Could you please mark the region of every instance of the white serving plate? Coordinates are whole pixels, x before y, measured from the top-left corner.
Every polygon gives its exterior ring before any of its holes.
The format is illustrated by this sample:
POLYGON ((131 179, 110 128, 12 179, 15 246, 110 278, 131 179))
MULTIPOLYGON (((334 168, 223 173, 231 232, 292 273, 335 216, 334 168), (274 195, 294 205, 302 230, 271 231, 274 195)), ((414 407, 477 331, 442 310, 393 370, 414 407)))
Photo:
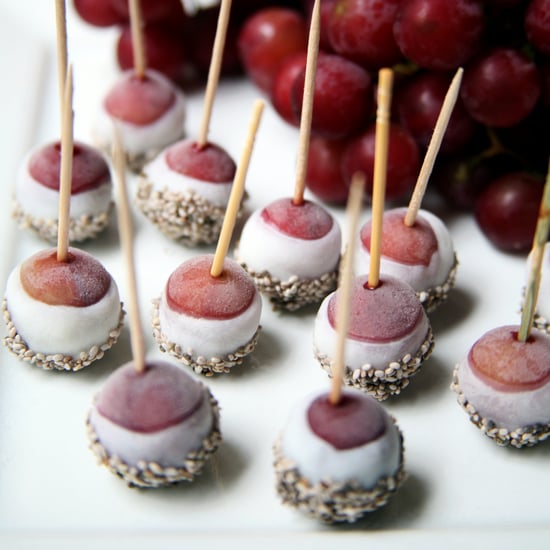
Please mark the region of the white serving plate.
MULTIPOLYGON (((499 324, 519 323, 519 300, 525 276, 524 259, 499 253, 484 240, 471 217, 438 210, 451 230, 460 262, 457 285, 447 304, 431 316, 437 344, 433 355, 402 395, 385 403, 404 432, 408 480, 388 506, 352 526, 325 527, 281 505, 275 493, 271 447, 294 402, 308 392, 328 386, 328 379, 312 357, 312 310, 296 314, 275 314, 264 301, 261 338, 255 354, 229 376, 206 380, 221 406, 224 443, 202 476, 192 484, 152 491, 133 490, 98 465, 88 448, 83 422, 92 399, 110 372, 130 358, 129 330, 99 364, 74 374, 45 372, 16 361, 3 346, 0 352, 0 548, 113 548, 124 541, 142 549, 149 546, 211 548, 238 543, 241 548, 328 547, 344 543, 353 548, 375 543, 377 548, 427 547, 514 548, 523 543, 531 548, 546 548, 550 535, 550 447, 547 443, 522 451, 498 447, 471 425, 449 388, 453 366, 483 332, 499 324)), ((0 0, 0 33, 3 82, 0 92, 2 122, 0 171, 6 195, 2 202, 3 236, 0 242, 0 280, 4 288, 8 272, 22 259, 47 246, 32 234, 18 231, 10 217, 11 206, 9 198, 18 164, 28 147, 57 138, 58 127, 53 4, 34 0, 18 4, 0 0)), ((87 27, 69 9, 69 50, 75 73, 75 137, 87 141, 97 104, 114 77, 112 32, 87 27)), ((266 106, 247 179, 250 210, 292 192, 298 135, 266 106)), ((185 259, 213 249, 189 250, 166 239, 135 210, 136 252, 141 308, 150 356, 167 358, 157 350, 150 333, 151 300, 157 297, 169 274, 185 259)), ((258 92, 246 81, 223 82, 215 103, 210 137, 239 159, 251 110, 258 92)), ((119 284, 125 299, 125 276, 114 218, 112 228, 95 242, 82 246, 101 260, 119 284)), ((188 132, 198 130, 202 103, 201 92, 189 97, 188 132)), ((331 209, 341 222, 344 209, 331 209)), ((129 178, 130 193, 136 187, 129 178)))

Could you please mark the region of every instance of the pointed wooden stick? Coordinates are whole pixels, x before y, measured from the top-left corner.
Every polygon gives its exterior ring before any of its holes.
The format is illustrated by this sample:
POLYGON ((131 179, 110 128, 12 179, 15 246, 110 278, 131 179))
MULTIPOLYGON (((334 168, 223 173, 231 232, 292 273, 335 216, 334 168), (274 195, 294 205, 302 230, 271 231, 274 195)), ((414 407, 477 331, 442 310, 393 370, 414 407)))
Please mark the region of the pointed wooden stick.
POLYGON ((390 110, 393 81, 393 70, 386 68, 379 70, 377 101, 377 107, 373 185, 373 197, 371 231, 370 259, 368 279, 368 286, 375 289, 379 283, 382 228, 384 209, 387 167, 390 119, 390 110))
POLYGON ((549 236, 550 226, 550 164, 549 162, 548 170, 539 212, 537 224, 532 249, 530 270, 524 298, 520 328, 518 332, 518 340, 525 342, 529 338, 531 331, 537 303, 540 286, 541 274, 544 251, 549 236))
POLYGON ((310 140, 316 72, 319 47, 320 25, 320 0, 315 0, 312 11, 308 42, 304 87, 300 125, 299 141, 296 168, 296 176, 293 199, 293 204, 298 205, 303 204, 306 181, 306 177, 308 161, 309 145, 310 140))
POLYGON ((60 108, 59 112, 60 120, 60 128, 62 128, 64 123, 63 120, 64 98, 66 82, 68 57, 67 36, 66 9, 65 0, 55 0, 56 18, 56 43, 57 63, 58 85, 58 92, 60 108))
POLYGON ((147 67, 147 65, 143 29, 143 20, 139 0, 129 0, 131 32, 134 70, 137 77, 141 79, 144 78, 147 67))
POLYGON ((463 73, 463 69, 459 68, 452 80, 443 102, 438 118, 425 155, 413 193, 410 200, 404 222, 409 227, 414 224, 423 199, 430 176, 446 130, 455 105, 458 98, 463 73))
POLYGON ((334 405, 338 404, 341 398, 345 366, 345 346, 348 330, 354 267, 354 261, 355 239, 358 233, 359 218, 362 206, 365 177, 363 173, 355 173, 352 179, 347 205, 346 216, 348 224, 348 245, 341 265, 339 281, 339 294, 336 315, 336 325, 337 337, 335 355, 332 370, 332 378, 329 402, 334 405))
POLYGON ((246 176, 254 144, 255 137, 257 132, 264 106, 263 100, 257 100, 253 107, 253 111, 247 137, 240 161, 237 168, 232 186, 230 197, 227 206, 210 273, 214 277, 219 277, 223 272, 224 260, 228 250, 239 209, 241 204, 246 176))
POLYGON ((61 149, 60 184, 59 193, 57 251, 57 261, 62 262, 67 261, 69 244, 70 208, 72 180, 73 152, 74 141, 73 136, 73 112, 72 108, 73 90, 73 78, 72 67, 70 64, 67 71, 63 97, 64 97, 62 114, 61 149))
POLYGON ((222 0, 221 2, 211 60, 209 70, 205 94, 201 125, 197 142, 200 148, 204 147, 207 143, 210 123, 214 101, 219 81, 228 25, 230 16, 232 0, 222 0))
POLYGON ((115 125, 113 138, 112 157, 116 183, 118 226, 126 270, 129 304, 128 308, 129 314, 132 353, 135 368, 137 372, 144 372, 146 364, 145 355, 145 343, 139 306, 133 245, 133 228, 127 191, 126 176, 126 156, 123 149, 118 129, 115 125))

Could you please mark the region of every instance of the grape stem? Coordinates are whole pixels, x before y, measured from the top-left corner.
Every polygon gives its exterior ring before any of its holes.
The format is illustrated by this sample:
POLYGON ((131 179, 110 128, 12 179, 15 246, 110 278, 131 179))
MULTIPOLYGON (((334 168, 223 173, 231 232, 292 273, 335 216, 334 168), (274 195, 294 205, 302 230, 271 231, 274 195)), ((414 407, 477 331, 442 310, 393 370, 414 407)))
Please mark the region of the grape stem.
POLYGON ((531 262, 529 275, 526 287, 520 327, 518 334, 518 340, 524 342, 529 338, 530 333, 533 323, 540 285, 542 267, 542 263, 545 247, 548 240, 550 228, 550 161, 549 163, 547 175, 539 212, 537 224, 531 254, 531 262))

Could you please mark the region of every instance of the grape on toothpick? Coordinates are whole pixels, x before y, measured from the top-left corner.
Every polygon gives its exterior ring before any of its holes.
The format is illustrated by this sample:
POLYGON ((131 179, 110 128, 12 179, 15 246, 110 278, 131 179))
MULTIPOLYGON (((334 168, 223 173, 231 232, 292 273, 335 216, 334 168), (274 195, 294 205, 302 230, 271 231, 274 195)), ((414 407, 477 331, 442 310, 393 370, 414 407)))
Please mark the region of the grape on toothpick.
POLYGON ((146 165, 139 180, 136 201, 143 214, 168 237, 189 246, 216 243, 219 237, 236 170, 236 164, 226 150, 208 139, 208 135, 216 92, 218 84, 226 35, 231 9, 231 0, 222 0, 220 7, 217 28, 204 100, 201 125, 196 139, 188 138, 180 140, 166 148, 151 162, 146 165))
POLYGON ((218 404, 208 388, 188 375, 175 365, 161 361, 147 360, 140 318, 133 248, 133 232, 126 188, 124 150, 115 132, 113 154, 118 184, 118 198, 119 230, 127 273, 133 361, 126 363, 112 373, 94 399, 86 420, 86 425, 90 448, 102 464, 132 487, 155 488, 193 480, 202 470, 206 462, 217 448, 221 440, 218 404))
MULTIPOLYGON (((351 241, 342 261, 339 284, 340 299, 337 308, 335 357, 333 376, 329 392, 324 391, 302 401, 295 407, 274 447, 276 482, 276 490, 283 504, 294 507, 325 523, 344 522, 355 522, 365 514, 385 505, 405 478, 404 465, 403 438, 398 426, 374 398, 354 390, 342 390, 353 286, 353 248, 351 241)), ((349 236, 356 234, 358 217, 361 209, 364 178, 363 174, 356 174, 350 192, 346 216, 349 224, 349 236)))
POLYGON ((341 244, 341 233, 338 224, 331 214, 319 205, 304 198, 305 182, 313 106, 313 95, 319 40, 319 0, 313 6, 309 38, 298 147, 294 193, 291 198, 281 198, 252 213, 244 225, 235 255, 237 259, 253 278, 260 291, 268 297, 275 310, 294 311, 307 305, 317 303, 336 287, 341 244))
POLYGON ((131 170, 138 173, 146 162, 155 156, 163 148, 184 136, 184 126, 186 114, 186 103, 183 93, 164 75, 148 67, 143 34, 143 21, 139 0, 130 0, 130 17, 133 57, 133 68, 123 72, 109 88, 101 104, 92 132, 94 139, 98 146, 110 155, 112 150, 113 123, 116 123, 127 159, 127 163, 131 170))
MULTIPOLYGON (((57 140, 33 148, 22 160, 17 175, 14 197, 14 208, 12 214, 20 228, 32 231, 45 240, 54 243, 58 240, 60 175, 61 165, 61 142, 57 140)), ((73 141, 72 176, 70 188, 71 216, 69 220, 68 240, 72 242, 81 242, 97 237, 109 224, 112 205, 112 185, 109 166, 102 154, 88 145, 79 141, 73 141)), ((65 0, 56 0, 57 73, 60 110, 60 128, 63 128, 63 112, 65 81, 67 70, 67 38, 65 0)))
POLYGON ((470 348, 466 357, 455 366, 451 388, 457 393, 457 401, 469 416, 471 422, 486 435, 500 445, 520 448, 536 444, 550 437, 550 334, 532 329, 540 287, 542 261, 550 227, 550 164, 539 212, 539 216, 530 259, 530 267, 525 291, 520 324, 500 326, 486 332, 470 348))
POLYGON ((123 312, 116 283, 99 261, 89 254, 69 246, 72 171, 74 149, 73 136, 72 89, 72 67, 69 66, 63 95, 60 184, 58 204, 59 218, 56 249, 40 251, 24 261, 13 270, 9 276, 3 305, 4 317, 9 331, 4 343, 12 353, 22 360, 47 370, 77 371, 102 358, 105 352, 117 342, 123 322, 123 312))
MULTIPOLYGON (((400 207, 388 210, 384 213, 380 257, 381 269, 387 274, 398 278, 410 284, 418 294, 420 300, 428 312, 432 311, 447 299, 448 293, 454 284, 458 263, 449 231, 438 217, 431 212, 421 209, 421 205, 438 151, 459 93, 463 71, 461 67, 456 73, 447 92, 433 132, 407 208, 400 207)), ((374 212, 373 220, 365 224, 361 229, 358 247, 358 271, 365 274, 370 267, 374 233, 374 212)))
POLYGON ((208 376, 230 372, 231 368, 242 363, 244 358, 254 350, 259 336, 262 299, 249 274, 236 262, 226 257, 243 196, 245 179, 264 103, 258 100, 254 107, 247 140, 234 180, 215 254, 197 256, 184 262, 170 275, 159 299, 155 301, 155 311, 153 317, 153 332, 160 349, 192 368, 196 373, 208 376))

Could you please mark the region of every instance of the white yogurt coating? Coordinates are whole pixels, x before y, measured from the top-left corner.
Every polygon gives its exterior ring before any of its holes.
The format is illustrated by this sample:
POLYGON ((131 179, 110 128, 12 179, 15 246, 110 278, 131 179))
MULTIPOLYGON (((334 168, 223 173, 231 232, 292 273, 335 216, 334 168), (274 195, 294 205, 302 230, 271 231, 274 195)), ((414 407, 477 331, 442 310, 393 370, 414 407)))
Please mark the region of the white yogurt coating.
POLYGON ((327 392, 319 392, 314 395, 300 401, 294 408, 281 435, 281 451, 283 456, 293 461, 302 475, 312 484, 322 481, 344 482, 354 480, 367 489, 374 487, 380 478, 395 475, 400 466, 401 448, 401 439, 397 428, 388 414, 385 414, 386 431, 380 438, 361 446, 351 449, 339 450, 315 434, 310 427, 307 414, 310 405, 316 397, 327 392))
MULTIPOLYGON (((433 254, 429 265, 412 265, 398 262, 381 254, 380 261, 380 273, 387 274, 405 281, 417 291, 421 291, 441 285, 446 281, 455 261, 454 247, 449 231, 440 218, 425 210, 420 209, 417 216, 429 224, 434 232, 437 242, 437 251, 433 254)), ((370 266, 370 252, 364 246, 361 239, 357 239, 356 256, 356 271, 358 275, 368 273, 370 266)), ((401 211, 405 215, 407 207, 392 209, 392 211, 401 211)))
POLYGON ((159 319, 160 329, 169 342, 180 345, 183 351, 195 356, 203 356, 208 359, 214 357, 221 357, 236 351, 250 341, 258 329, 260 321, 262 306, 260 294, 256 291, 252 302, 244 312, 230 319, 202 319, 190 316, 174 310, 170 308, 167 302, 165 288, 162 293, 159 305, 159 319))
MULTIPOLYGON (((148 68, 147 77, 165 82, 174 89, 175 101, 161 117, 151 123, 143 125, 133 124, 123 120, 116 119, 116 123, 124 150, 131 155, 137 155, 147 153, 153 150, 158 150, 181 138, 184 132, 184 127, 186 116, 186 103, 184 95, 170 80, 157 71, 148 68)), ((103 101, 98 112, 92 134, 99 147, 110 150, 112 143, 114 118, 106 111, 103 101)), ((122 73, 119 79, 123 80, 133 73, 133 68, 122 73)))
POLYGON ((341 230, 335 219, 328 233, 319 239, 305 240, 286 235, 264 220, 261 215, 262 208, 254 211, 243 227, 236 254, 239 262, 246 264, 248 269, 258 272, 266 271, 272 276, 284 282, 295 276, 301 279, 316 279, 327 273, 333 272, 337 267, 339 261, 341 249, 341 230))
POLYGON ((190 417, 175 425, 150 433, 142 433, 128 429, 116 424, 101 414, 94 404, 90 412, 89 420, 100 442, 110 455, 115 455, 129 465, 137 466, 140 461, 154 462, 164 467, 175 466, 181 466, 184 459, 190 452, 198 450, 203 446, 204 439, 211 433, 214 422, 214 416, 207 389, 203 388, 203 397, 201 405, 190 417))
MULTIPOLYGON (((57 220, 59 216, 59 191, 49 188, 32 177, 29 170, 29 159, 41 147, 37 147, 28 153, 24 158, 18 170, 15 189, 15 198, 25 213, 36 219, 51 220, 57 220)), ((75 194, 71 194, 70 201, 70 214, 73 219, 85 215, 99 215, 109 211, 112 201, 112 183, 110 179, 95 188, 75 194)))
POLYGON ((172 146, 170 146, 159 154, 150 162, 144 166, 143 173, 146 180, 151 183, 153 187, 153 191, 163 191, 168 190, 174 193, 184 194, 186 192, 192 191, 215 206, 224 207, 227 205, 232 187, 233 181, 221 182, 213 182, 201 180, 178 172, 169 167, 167 160, 167 155, 172 146))
MULTIPOLYGON (((392 361, 398 361, 407 354, 415 355, 426 340, 430 326, 427 316, 422 312, 421 319, 412 332, 398 339, 386 342, 374 342, 362 341, 351 338, 346 338, 346 366, 354 370, 368 364, 374 368, 385 369, 392 361)), ((315 349, 322 355, 333 358, 338 336, 336 331, 329 321, 328 310, 329 301, 335 295, 334 291, 322 301, 315 319, 313 341, 315 349)))
POLYGON ((92 346, 104 344, 109 338, 109 333, 118 327, 120 320, 121 304, 117 286, 113 279, 106 294, 96 303, 86 307, 50 305, 34 299, 24 289, 21 283, 20 272, 21 266, 19 265, 9 274, 5 295, 9 312, 18 333, 25 341, 31 350, 38 353, 49 354, 60 353, 76 357, 82 352, 88 352, 92 346))
POLYGON ((499 391, 480 379, 472 369, 467 357, 457 365, 457 374, 460 389, 468 401, 477 411, 482 418, 494 421, 499 428, 505 428, 511 431, 538 423, 546 424, 550 423, 550 382, 537 389, 528 391, 499 391))

